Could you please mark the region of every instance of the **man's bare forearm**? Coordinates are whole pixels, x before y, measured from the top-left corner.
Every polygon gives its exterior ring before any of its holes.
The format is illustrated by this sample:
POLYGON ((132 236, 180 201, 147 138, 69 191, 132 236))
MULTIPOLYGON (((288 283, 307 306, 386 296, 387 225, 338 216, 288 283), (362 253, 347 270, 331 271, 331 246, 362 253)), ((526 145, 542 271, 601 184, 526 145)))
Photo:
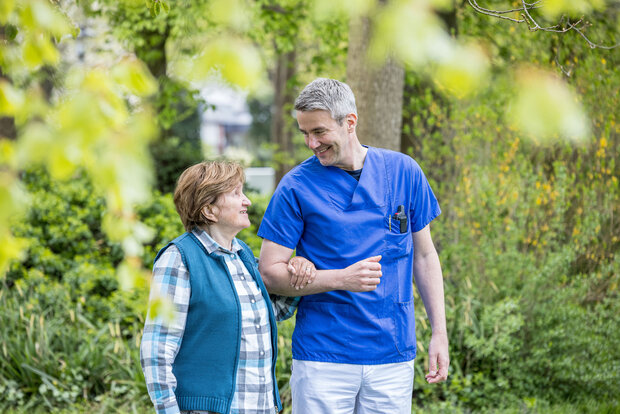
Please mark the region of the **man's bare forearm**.
POLYGON ((288 264, 280 262, 264 267, 259 265, 259 269, 267 290, 271 293, 286 296, 302 296, 330 291, 339 289, 337 282, 338 278, 336 274, 339 270, 317 270, 315 278, 313 282, 301 288, 297 289, 291 285, 291 278, 288 269, 288 264))
POLYGON ((414 274, 416 286, 419 292, 425 307, 432 329, 433 333, 447 333, 446 325, 444 296, 443 279, 441 268, 438 256, 436 252, 431 252, 429 254, 417 257, 414 264, 414 274))
POLYGON ((343 290, 361 292, 374 290, 379 283, 382 275, 380 261, 382 256, 375 256, 364 259, 350 265, 343 269, 317 270, 315 278, 312 282, 299 289, 292 286, 291 277, 288 266, 293 250, 268 240, 263 240, 259 263, 259 269, 267 289, 271 293, 287 296, 302 296, 336 290, 343 290))

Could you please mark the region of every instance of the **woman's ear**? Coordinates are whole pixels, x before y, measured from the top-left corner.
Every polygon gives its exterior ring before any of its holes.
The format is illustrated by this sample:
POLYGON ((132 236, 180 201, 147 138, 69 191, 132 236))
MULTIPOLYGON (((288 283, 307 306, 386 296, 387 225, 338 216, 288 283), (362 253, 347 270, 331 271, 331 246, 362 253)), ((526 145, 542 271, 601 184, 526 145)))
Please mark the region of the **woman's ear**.
POLYGON ((216 213, 217 208, 214 206, 204 206, 202 210, 202 214, 204 218, 213 223, 217 222, 218 221, 217 212, 216 213))

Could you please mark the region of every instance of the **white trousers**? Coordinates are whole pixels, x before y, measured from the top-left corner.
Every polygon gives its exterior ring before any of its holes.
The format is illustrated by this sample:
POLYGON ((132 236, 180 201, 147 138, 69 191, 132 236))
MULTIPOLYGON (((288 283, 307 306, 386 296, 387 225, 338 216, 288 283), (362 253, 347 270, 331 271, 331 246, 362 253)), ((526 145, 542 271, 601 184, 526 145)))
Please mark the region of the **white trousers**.
POLYGON ((411 414, 414 371, 414 361, 398 363, 375 365, 362 365, 293 360, 290 382, 292 394, 292 414, 411 414))

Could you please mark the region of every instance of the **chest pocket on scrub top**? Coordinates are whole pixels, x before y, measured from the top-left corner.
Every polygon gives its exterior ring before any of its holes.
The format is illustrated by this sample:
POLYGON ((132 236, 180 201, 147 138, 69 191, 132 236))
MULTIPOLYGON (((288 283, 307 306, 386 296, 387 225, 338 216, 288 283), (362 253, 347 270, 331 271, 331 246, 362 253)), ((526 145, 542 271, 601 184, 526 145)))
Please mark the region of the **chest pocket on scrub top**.
POLYGON ((390 221, 387 216, 385 219, 385 241, 384 256, 387 258, 391 258, 396 259, 407 255, 411 252, 413 243, 412 239, 412 235, 408 228, 405 233, 400 233, 400 229, 397 222, 392 221, 391 230, 390 227, 390 221))

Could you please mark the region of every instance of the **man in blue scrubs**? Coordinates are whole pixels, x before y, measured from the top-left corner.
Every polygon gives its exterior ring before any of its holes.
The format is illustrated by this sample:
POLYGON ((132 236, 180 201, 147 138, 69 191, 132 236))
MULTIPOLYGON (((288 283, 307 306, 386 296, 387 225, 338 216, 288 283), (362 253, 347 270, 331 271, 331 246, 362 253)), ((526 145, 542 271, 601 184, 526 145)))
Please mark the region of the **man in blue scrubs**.
POLYGON ((319 78, 305 87, 295 102, 297 121, 306 143, 315 155, 293 169, 281 180, 267 209, 258 233, 263 239, 260 257, 260 270, 269 292, 289 296, 301 295, 293 338, 293 365, 291 379, 294 414, 367 413, 410 413, 416 348, 412 274, 430 320, 432 333, 429 349, 430 364, 426 380, 432 384, 447 379, 449 365, 448 342, 445 319, 443 281, 439 259, 431 238, 429 223, 441 213, 438 203, 421 169, 413 159, 401 153, 361 145, 356 134, 357 114, 354 95, 348 85, 335 80, 319 78), (314 280, 300 289, 299 280, 289 278, 287 264, 295 248, 296 254, 313 261, 317 270, 314 280))

